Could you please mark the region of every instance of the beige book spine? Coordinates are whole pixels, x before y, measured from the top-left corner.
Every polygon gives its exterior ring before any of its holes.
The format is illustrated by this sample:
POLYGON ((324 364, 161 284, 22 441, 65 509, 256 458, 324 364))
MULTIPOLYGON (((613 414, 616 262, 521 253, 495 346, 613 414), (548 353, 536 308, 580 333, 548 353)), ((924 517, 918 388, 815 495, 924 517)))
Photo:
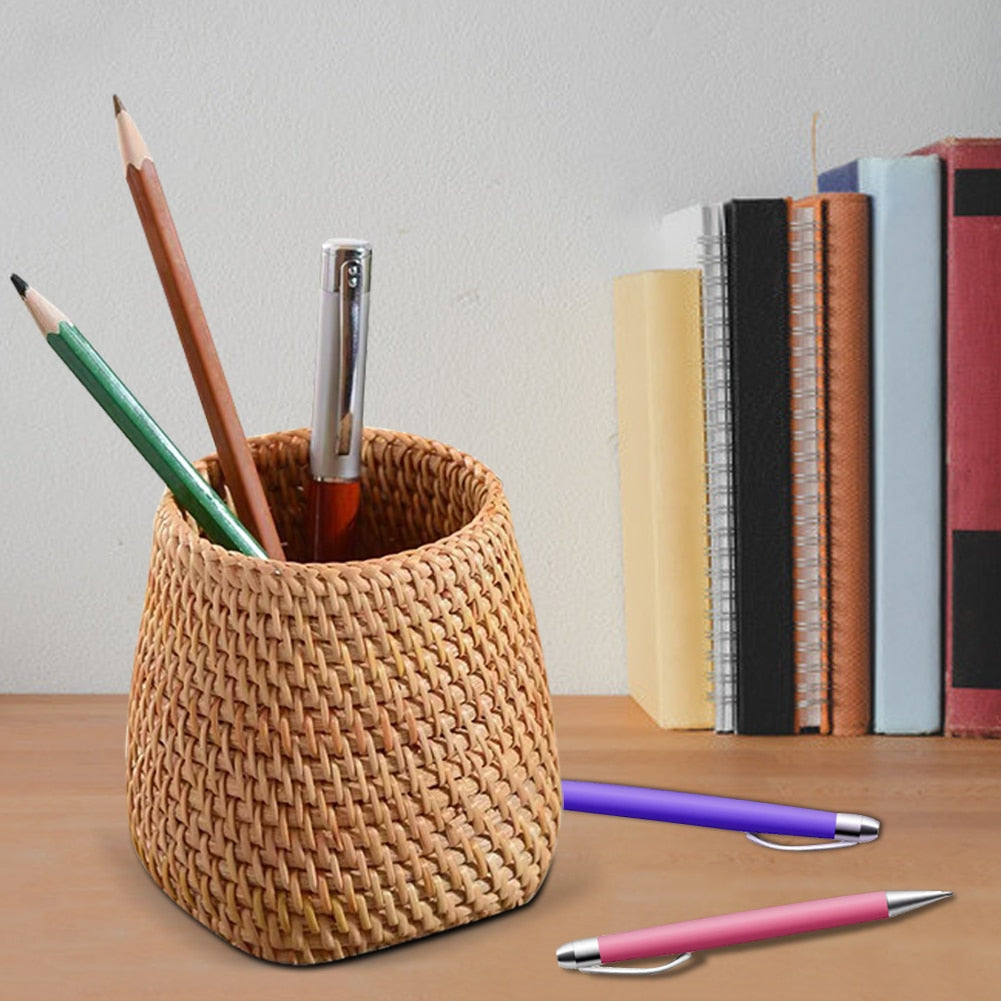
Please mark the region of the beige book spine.
POLYGON ((711 729, 715 716, 710 694, 712 663, 707 637, 711 634, 708 577, 705 458, 699 270, 648 271, 617 278, 613 286, 619 431, 619 449, 629 693, 660 727, 675 729, 711 729))

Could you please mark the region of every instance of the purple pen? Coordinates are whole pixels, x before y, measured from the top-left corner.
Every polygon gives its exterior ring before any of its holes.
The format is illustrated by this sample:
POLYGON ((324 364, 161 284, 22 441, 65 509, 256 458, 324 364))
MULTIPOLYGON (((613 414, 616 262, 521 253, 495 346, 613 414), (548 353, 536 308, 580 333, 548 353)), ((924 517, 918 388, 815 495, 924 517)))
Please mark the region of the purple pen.
POLYGON ((756 801, 623 785, 564 780, 562 784, 564 810, 683 824, 744 832, 752 841, 779 850, 814 850, 847 846, 873 841, 879 836, 880 821, 864 815, 832 812, 756 801), (759 836, 763 834, 808 837, 824 839, 824 843, 811 845, 787 845, 766 841, 759 836))

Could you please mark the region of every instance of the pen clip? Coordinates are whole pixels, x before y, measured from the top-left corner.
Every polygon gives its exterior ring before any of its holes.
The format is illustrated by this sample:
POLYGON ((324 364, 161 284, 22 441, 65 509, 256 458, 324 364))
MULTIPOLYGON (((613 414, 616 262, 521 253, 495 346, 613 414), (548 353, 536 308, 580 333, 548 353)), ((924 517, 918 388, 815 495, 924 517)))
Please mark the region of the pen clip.
POLYGON ((847 840, 836 840, 811 844, 797 845, 788 845, 766 840, 760 834, 745 832, 745 836, 754 843, 773 850, 796 852, 815 851, 851 847, 862 842, 847 840))
POLYGON ((355 256, 345 257, 340 266, 338 279, 340 313, 338 327, 340 334, 339 352, 340 351, 336 447, 337 455, 346 455, 350 454, 354 432, 353 426, 358 403, 357 396, 356 365, 360 344, 362 316, 360 305, 362 290, 362 262, 355 256))
POLYGON ((600 963, 578 967, 579 972, 622 975, 649 975, 661 973, 677 967, 692 958, 693 952, 687 952, 676 957, 666 964, 654 967, 627 967, 607 966, 600 963))

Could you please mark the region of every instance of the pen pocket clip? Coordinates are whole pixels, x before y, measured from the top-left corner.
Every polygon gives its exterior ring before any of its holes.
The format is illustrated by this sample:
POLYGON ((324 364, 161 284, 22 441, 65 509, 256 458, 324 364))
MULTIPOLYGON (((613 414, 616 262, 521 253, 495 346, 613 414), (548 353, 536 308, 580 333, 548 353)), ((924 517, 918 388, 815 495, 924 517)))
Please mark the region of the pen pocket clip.
POLYGON ((767 840, 757 833, 745 832, 747 839, 757 844, 773 850, 796 852, 815 851, 851 847, 862 842, 851 840, 835 840, 803 845, 788 845, 767 840))
POLYGON ((622 975, 649 975, 661 973, 678 967, 693 957, 693 952, 687 952, 674 958, 667 963, 656 967, 624 967, 599 964, 578 967, 579 972, 622 975))

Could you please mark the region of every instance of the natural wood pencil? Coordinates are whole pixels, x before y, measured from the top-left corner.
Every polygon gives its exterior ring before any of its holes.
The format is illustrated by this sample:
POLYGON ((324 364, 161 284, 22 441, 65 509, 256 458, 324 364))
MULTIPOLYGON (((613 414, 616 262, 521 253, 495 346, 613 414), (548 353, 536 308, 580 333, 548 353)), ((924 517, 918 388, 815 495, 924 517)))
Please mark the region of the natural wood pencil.
POLYGON ((219 456, 221 467, 239 517, 256 536, 272 559, 285 559, 281 543, 220 362, 152 159, 140 133, 119 99, 116 95, 114 103, 120 148, 127 182, 139 215, 219 456))

